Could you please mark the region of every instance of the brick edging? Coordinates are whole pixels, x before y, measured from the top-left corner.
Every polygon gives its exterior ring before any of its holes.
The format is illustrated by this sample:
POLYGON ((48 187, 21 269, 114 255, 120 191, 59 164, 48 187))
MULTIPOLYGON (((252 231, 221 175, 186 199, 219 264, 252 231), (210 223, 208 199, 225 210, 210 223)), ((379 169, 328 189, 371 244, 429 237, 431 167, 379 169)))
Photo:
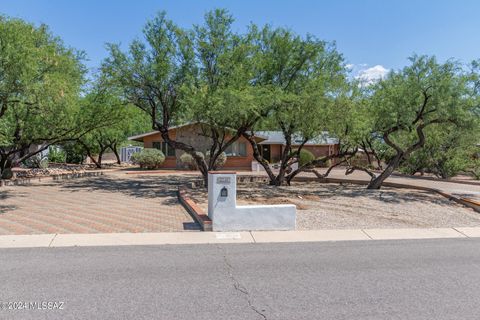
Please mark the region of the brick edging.
POLYGON ((178 187, 178 198, 180 202, 194 219, 199 223, 203 231, 212 231, 212 221, 204 211, 189 197, 185 188, 183 187, 178 187))
POLYGON ((105 171, 86 171, 88 172, 66 173, 58 174, 46 176, 41 176, 26 178, 21 178, 13 180, 6 180, 0 179, 0 187, 4 186, 8 186, 29 185, 34 183, 41 182, 47 180, 51 180, 55 181, 60 180, 67 180, 71 179, 103 175, 105 171))

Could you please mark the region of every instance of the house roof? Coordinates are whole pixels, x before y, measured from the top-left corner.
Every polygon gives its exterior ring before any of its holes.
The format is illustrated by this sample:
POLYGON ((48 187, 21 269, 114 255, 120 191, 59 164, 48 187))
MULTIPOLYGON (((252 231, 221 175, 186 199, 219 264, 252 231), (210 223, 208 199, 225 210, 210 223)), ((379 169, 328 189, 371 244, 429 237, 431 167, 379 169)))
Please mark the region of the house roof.
MULTIPOLYGON (((264 140, 258 143, 260 144, 278 144, 285 145, 285 140, 282 131, 255 131, 255 137, 259 140, 264 140)), ((328 132, 324 131, 320 135, 314 138, 309 140, 305 145, 329 145, 338 144, 339 142, 337 138, 330 136, 328 132)), ((148 136, 155 135, 161 133, 158 131, 153 131, 146 133, 137 135, 129 137, 128 140, 143 142, 143 138, 148 136)), ((303 139, 302 135, 293 135, 292 145, 300 145, 303 139)), ((171 127, 170 130, 175 129, 199 123, 187 123, 185 124, 171 127)))
MULTIPOLYGON (((153 135, 156 135, 160 133, 160 131, 156 130, 157 131, 153 131, 133 136, 129 137, 128 136, 128 140, 143 142, 143 138, 153 135)), ((199 124, 206 124, 202 122, 189 122, 184 124, 170 127, 169 129, 172 130, 185 127, 187 126, 199 124)), ((255 137, 258 143, 259 142, 266 139, 268 138, 260 135, 256 135, 255 137)), ((235 131, 234 129, 231 130, 235 131)))
MULTIPOLYGON (((267 139, 261 142, 259 144, 280 144, 284 145, 286 143, 282 131, 259 131, 254 134, 257 136, 267 139)), ((338 144, 339 140, 337 138, 330 136, 328 132, 324 131, 316 137, 309 140, 305 145, 329 145, 338 144)), ((302 135, 298 134, 293 136, 292 145, 300 145, 303 139, 302 135)))
MULTIPOLYGON (((128 140, 138 141, 139 142, 143 142, 143 138, 148 136, 155 135, 160 133, 160 131, 156 130, 150 132, 133 136, 129 137, 128 136, 128 140)), ((169 130, 174 130, 178 128, 189 126, 189 125, 200 124, 200 122, 189 122, 184 124, 170 127, 169 130)))
POLYGON ((133 136, 129 137, 128 136, 128 140, 136 141, 141 142, 143 142, 143 138, 152 135, 157 134, 160 132, 158 131, 152 131, 150 132, 133 136))

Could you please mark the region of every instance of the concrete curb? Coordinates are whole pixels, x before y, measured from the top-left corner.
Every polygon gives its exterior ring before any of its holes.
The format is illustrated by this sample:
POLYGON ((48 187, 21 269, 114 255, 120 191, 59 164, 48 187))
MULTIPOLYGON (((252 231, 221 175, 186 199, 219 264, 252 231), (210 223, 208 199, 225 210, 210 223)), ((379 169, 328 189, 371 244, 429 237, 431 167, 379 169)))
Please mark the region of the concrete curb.
POLYGON ((309 242, 354 241, 399 240, 459 238, 480 238, 480 227, 458 227, 452 228, 406 229, 368 229, 334 230, 284 231, 223 232, 184 232, 162 233, 120 233, 98 234, 49 234, 27 235, 8 235, 0 236, 0 248, 24 248, 49 247, 116 246, 149 245, 200 244, 263 243, 286 243, 309 242))

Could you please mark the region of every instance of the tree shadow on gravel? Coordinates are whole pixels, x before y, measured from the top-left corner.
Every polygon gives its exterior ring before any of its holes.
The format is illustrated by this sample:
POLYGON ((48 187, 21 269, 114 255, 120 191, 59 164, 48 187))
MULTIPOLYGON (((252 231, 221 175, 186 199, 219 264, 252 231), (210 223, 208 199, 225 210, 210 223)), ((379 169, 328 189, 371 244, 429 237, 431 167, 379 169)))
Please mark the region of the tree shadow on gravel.
MULTIPOLYGON (((339 197, 355 199, 361 197, 366 197, 386 203, 396 204, 408 202, 427 202, 444 205, 452 203, 449 200, 439 195, 426 191, 410 189, 396 188, 386 187, 379 190, 369 190, 363 185, 329 183, 311 182, 295 182, 290 186, 285 186, 277 187, 262 183, 246 183, 238 184, 237 189, 237 197, 244 200, 261 202, 267 198, 271 204, 276 200, 281 203, 283 199, 288 198, 294 199, 298 201, 305 199, 316 201, 321 201, 328 198, 339 197)), ((190 196, 196 201, 205 201, 207 194, 205 189, 201 188, 194 188, 189 190, 190 196)))

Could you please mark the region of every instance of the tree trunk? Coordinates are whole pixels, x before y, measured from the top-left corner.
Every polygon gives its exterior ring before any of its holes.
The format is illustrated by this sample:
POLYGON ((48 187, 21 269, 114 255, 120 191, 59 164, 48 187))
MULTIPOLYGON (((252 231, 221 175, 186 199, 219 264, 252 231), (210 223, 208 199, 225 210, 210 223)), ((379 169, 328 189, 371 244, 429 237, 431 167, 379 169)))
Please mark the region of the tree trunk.
POLYGON ((0 178, 1 176, 3 171, 5 170, 6 166, 7 157, 6 156, 2 156, 1 158, 0 156, 0 178))
POLYGON ((204 182, 204 186, 208 188, 208 166, 204 158, 198 155, 193 147, 185 143, 171 139, 169 135, 169 128, 165 125, 158 125, 157 123, 157 127, 161 134, 163 140, 172 148, 181 150, 187 153, 192 156, 197 165, 198 170, 201 172, 204 182))
POLYGON ((397 154, 388 164, 384 171, 377 177, 371 180, 367 187, 367 189, 380 189, 383 183, 394 171, 400 164, 401 158, 402 160, 402 156, 401 154, 397 154))
POLYGON ((255 160, 260 163, 266 172, 269 178, 270 182, 271 185, 274 180, 275 180, 275 176, 269 165, 269 164, 262 156, 259 151, 258 146, 255 140, 250 134, 244 133, 243 134, 243 135, 249 142, 252 147, 255 160))
POLYGON ((12 161, 7 157, 9 156, 5 156, 0 158, 0 179, 11 179, 12 177, 11 168, 12 170, 13 165, 12 161))
POLYGON ((97 168, 101 169, 102 167, 102 161, 103 155, 103 151, 101 151, 98 156, 98 160, 96 164, 97 168))
POLYGON ((98 162, 97 159, 96 160, 94 156, 89 154, 88 156, 95 165, 97 168, 101 168, 101 163, 98 162))
POLYGON ((308 163, 298 167, 298 169, 288 174, 285 179, 286 179, 287 185, 290 185, 293 178, 299 174, 306 171, 312 172, 320 178, 326 178, 334 168, 348 161, 355 156, 359 149, 355 149, 351 151, 347 150, 345 151, 339 151, 335 154, 328 155, 322 158, 318 158, 308 163), (335 160, 331 166, 327 169, 326 173, 322 175, 315 170, 314 168, 319 165, 325 163, 330 160, 335 160), (338 161, 335 159, 339 159, 343 158, 342 160, 338 161))
POLYGON ((284 157, 281 162, 279 171, 277 175, 273 181, 270 181, 270 185, 279 186, 283 185, 283 184, 287 183, 286 178, 286 172, 288 167, 288 163, 286 159, 284 157))
POLYGON ((117 164, 119 165, 121 164, 121 160, 117 149, 115 144, 112 148, 111 148, 114 153, 117 160, 117 164))
POLYGON ((368 150, 367 146, 365 142, 362 142, 361 144, 367 158, 367 162, 369 166, 372 166, 372 160, 368 150))

